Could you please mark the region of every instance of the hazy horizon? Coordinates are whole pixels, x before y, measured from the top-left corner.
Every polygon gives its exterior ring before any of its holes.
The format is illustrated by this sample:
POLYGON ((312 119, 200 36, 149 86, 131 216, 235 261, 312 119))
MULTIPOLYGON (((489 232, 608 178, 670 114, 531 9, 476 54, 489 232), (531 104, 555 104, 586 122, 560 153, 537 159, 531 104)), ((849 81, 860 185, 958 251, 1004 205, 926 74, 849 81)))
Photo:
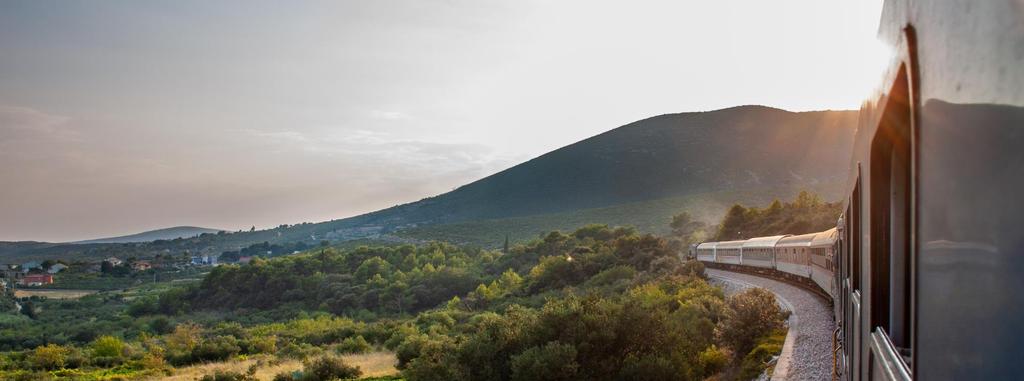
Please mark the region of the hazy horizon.
POLYGON ((704 3, 644 2, 625 5, 596 2, 467 2, 270 3, 106 3, 0 2, 0 154, 0 240, 72 241, 122 235, 175 226, 195 226, 234 230, 343 218, 443 193, 536 156, 633 121, 657 115, 756 104, 796 111, 857 108, 876 78, 880 49, 873 39, 881 4, 822 4, 810 1, 780 4, 739 1, 704 3))

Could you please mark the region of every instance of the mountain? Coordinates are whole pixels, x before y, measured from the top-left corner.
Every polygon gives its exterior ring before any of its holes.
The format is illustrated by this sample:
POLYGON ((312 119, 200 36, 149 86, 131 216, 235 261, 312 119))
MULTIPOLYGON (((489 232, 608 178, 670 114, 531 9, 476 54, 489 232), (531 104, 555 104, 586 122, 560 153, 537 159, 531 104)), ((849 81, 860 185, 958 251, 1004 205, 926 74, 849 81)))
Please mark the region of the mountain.
MULTIPOLYGON (((529 216, 595 208, 688 195, 741 191, 748 189, 780 190, 781 195, 795 189, 826 187, 826 198, 837 198, 845 180, 857 117, 856 111, 793 112, 762 106, 742 106, 714 111, 662 115, 638 121, 556 150, 506 170, 458 188, 452 192, 345 220, 351 233, 376 229, 390 231, 421 226, 529 216)), ((342 228, 341 237, 348 232, 342 228)))
MULTIPOLYGON (((684 210, 708 222, 717 223, 731 203, 765 204, 775 198, 789 199, 802 189, 813 190, 829 200, 839 199, 844 189, 857 119, 857 111, 794 112, 762 106, 742 106, 713 111, 668 114, 637 121, 553 151, 444 194, 358 216, 319 223, 305 223, 251 232, 235 232, 131 245, 108 243, 56 244, 28 242, 0 244, 0 262, 55 257, 88 260, 112 255, 145 257, 167 252, 215 254, 256 244, 298 242, 382 240, 394 242, 415 242, 438 239, 497 248, 508 234, 515 242, 533 238, 540 232, 556 229, 568 230, 587 223, 637 226, 641 231, 665 233, 672 215, 684 210)), ((200 232, 183 234, 192 237, 200 232)))
POLYGON ((175 227, 153 230, 130 235, 72 242, 72 244, 87 244, 110 243, 128 243, 149 242, 159 240, 171 240, 179 238, 185 238, 197 236, 204 233, 215 234, 222 230, 189 226, 178 226, 175 227))

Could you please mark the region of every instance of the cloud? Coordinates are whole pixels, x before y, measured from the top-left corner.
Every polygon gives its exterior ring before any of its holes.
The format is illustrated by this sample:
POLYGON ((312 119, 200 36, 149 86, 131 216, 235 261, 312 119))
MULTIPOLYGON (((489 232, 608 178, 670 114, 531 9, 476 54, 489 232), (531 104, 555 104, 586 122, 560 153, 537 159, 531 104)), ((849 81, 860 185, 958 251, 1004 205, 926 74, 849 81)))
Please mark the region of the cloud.
POLYGON ((0 105, 0 142, 43 136, 63 132, 60 127, 70 119, 63 116, 45 113, 31 108, 8 105, 0 105))
POLYGON ((374 119, 391 121, 404 120, 409 119, 409 116, 401 112, 395 111, 372 110, 370 113, 370 118, 374 119))
POLYGON ((260 140, 274 152, 285 154, 306 153, 330 157, 336 160, 357 163, 366 168, 388 169, 386 172, 404 172, 417 177, 431 177, 447 173, 476 172, 482 174, 487 174, 511 164, 515 157, 496 152, 494 148, 482 144, 447 141, 429 141, 404 138, 387 133, 364 130, 324 133, 306 133, 295 130, 268 131, 248 130, 250 134, 260 140))

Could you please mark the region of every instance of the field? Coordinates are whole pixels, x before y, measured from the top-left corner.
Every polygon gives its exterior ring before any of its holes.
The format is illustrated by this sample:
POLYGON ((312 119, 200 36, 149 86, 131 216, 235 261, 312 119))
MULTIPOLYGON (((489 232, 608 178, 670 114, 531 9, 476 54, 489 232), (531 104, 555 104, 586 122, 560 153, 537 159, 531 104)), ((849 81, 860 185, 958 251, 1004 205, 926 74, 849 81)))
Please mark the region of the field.
MULTIPOLYGON (((154 381, 193 381, 205 375, 212 374, 216 371, 230 371, 244 373, 253 365, 260 363, 260 359, 246 359, 226 362, 197 365, 176 369, 173 375, 148 379, 154 381)), ((359 366, 363 372, 363 377, 377 377, 393 375, 398 373, 394 366, 397 360, 392 352, 371 352, 373 353, 348 355, 342 356, 349 364, 359 366)), ((294 371, 302 369, 302 362, 297 360, 288 360, 277 363, 269 362, 264 360, 254 375, 260 380, 271 380, 277 373, 294 371)))
POLYGON ((96 290, 86 290, 42 289, 17 289, 14 296, 19 298, 36 296, 49 298, 52 299, 76 299, 99 292, 96 290))

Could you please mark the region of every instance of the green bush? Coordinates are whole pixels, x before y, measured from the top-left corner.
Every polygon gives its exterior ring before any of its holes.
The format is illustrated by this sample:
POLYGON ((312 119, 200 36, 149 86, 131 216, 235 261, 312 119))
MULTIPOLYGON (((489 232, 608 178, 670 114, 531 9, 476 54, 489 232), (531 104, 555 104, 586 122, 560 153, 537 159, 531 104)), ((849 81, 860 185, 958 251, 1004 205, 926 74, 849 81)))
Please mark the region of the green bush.
POLYGON ((460 365, 453 357, 457 347, 453 339, 446 336, 441 336, 430 338, 423 335, 417 335, 412 337, 400 346, 397 354, 399 362, 398 368, 403 369, 402 375, 410 381, 425 381, 462 379, 460 365))
POLYGON ((709 377, 722 371, 728 364, 728 355, 716 346, 712 345, 700 353, 698 360, 703 370, 704 377, 709 377))
POLYGON ((37 347, 29 354, 27 360, 34 369, 49 370, 64 368, 70 349, 66 347, 54 344, 48 344, 48 345, 37 347))
POLYGON ((198 381, 259 381, 252 374, 235 372, 231 371, 216 371, 211 375, 205 375, 198 381))
POLYGON ((656 381, 677 379, 684 378, 679 372, 679 367, 669 358, 665 355, 627 356, 616 378, 620 380, 643 381, 656 381))
POLYGON ((787 313, 779 307, 773 294, 762 288, 751 288, 730 298, 727 302, 727 307, 724 318, 719 324, 720 339, 733 350, 736 356, 741 356, 751 351, 759 338, 769 335, 775 330, 783 328, 787 313))
POLYGON ((759 339, 757 344, 743 359, 741 366, 740 379, 752 379, 756 378, 766 370, 771 360, 780 354, 785 340, 786 332, 783 330, 777 330, 772 335, 759 339))
POLYGON ((577 351, 572 345, 560 343, 556 341, 543 346, 530 348, 511 358, 512 381, 546 380, 550 381, 573 380, 577 379, 579 366, 576 360, 577 351))
POLYGON ((323 352, 321 348, 304 343, 300 344, 290 343, 278 351, 278 355, 284 358, 288 358, 301 360, 319 355, 323 352))
POLYGON ((193 349, 191 357, 193 362, 209 362, 226 360, 239 354, 242 351, 238 344, 238 340, 233 336, 216 336, 216 337, 205 340, 193 349))
POLYGON ((357 336, 346 338, 335 348, 338 353, 344 354, 365 353, 371 351, 371 345, 360 335, 357 336))
POLYGON ((303 370, 300 381, 331 381, 341 379, 350 379, 359 377, 362 373, 360 367, 348 365, 341 357, 323 356, 311 361, 307 360, 304 364, 303 370))
POLYGON ((118 365, 122 363, 124 359, 125 343, 121 340, 112 336, 102 336, 90 344, 90 356, 91 362, 95 365, 103 367, 108 367, 118 365))
POLYGON ((93 357, 110 357, 119 358, 123 356, 125 347, 125 343, 121 340, 112 336, 102 336, 94 341, 91 345, 92 353, 93 357))

